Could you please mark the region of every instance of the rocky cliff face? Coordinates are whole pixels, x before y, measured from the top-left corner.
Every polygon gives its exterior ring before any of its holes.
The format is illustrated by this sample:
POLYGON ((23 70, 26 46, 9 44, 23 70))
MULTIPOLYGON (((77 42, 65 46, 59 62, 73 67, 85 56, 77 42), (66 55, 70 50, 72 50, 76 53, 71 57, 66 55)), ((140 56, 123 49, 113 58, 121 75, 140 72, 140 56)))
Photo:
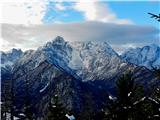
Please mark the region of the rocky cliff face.
POLYGON ((1 66, 1 75, 3 79, 1 80, 8 79, 9 79, 11 72, 12 69, 15 62, 22 56, 23 52, 19 49, 13 49, 7 52, 0 51, 1 61, 0 68, 1 66))

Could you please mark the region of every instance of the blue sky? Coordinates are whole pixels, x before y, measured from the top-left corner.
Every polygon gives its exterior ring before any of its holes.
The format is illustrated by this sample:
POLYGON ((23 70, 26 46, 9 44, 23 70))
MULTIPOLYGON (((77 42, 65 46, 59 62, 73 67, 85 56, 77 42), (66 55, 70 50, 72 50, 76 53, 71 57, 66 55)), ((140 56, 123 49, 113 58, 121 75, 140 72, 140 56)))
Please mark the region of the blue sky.
POLYGON ((54 2, 49 2, 48 6, 47 4, 47 9, 45 14, 43 18, 43 23, 46 24, 50 24, 56 22, 80 22, 84 21, 84 19, 83 15, 79 12, 69 7, 72 6, 75 4, 72 2, 66 2, 59 4, 62 5, 66 8, 63 8, 66 10, 60 10, 56 9, 56 5, 58 5, 54 2), (67 8, 68 7, 70 8, 67 8))
POLYGON ((159 34, 160 36, 159 22, 151 17, 146 13, 150 12, 156 14, 160 14, 160 2, 151 0, 138 2, 136 1, 129 2, 115 1, 109 1, 105 2, 105 0, 71 0, 72 2, 65 0, 65 2, 58 0, 16 0, 16 2, 5 2, 12 0, 7 0, 2 3, 2 22, 1 20, 2 28, 2 43, 1 50, 7 50, 13 48, 20 48, 25 50, 30 49, 34 49, 53 39, 59 35, 63 37, 67 41, 76 41, 74 40, 83 41, 95 40, 102 41, 106 41, 115 49, 120 53, 129 48, 141 47, 146 45, 153 44, 160 44, 159 34))
POLYGON ((132 1, 134 2, 108 2, 109 5, 112 10, 117 14, 119 18, 127 18, 131 19, 134 23, 139 24, 148 24, 153 25, 157 27, 158 27, 158 22, 150 18, 150 16, 146 13, 150 12, 152 13, 159 14, 160 12, 160 2, 148 1, 142 1, 138 2, 132 1))
MULTIPOLYGON (((102 1, 101 3, 102 3, 111 10, 115 15, 116 13, 117 18, 122 19, 127 19, 131 20, 134 24, 145 25, 152 25, 156 27, 158 27, 158 22, 150 18, 150 15, 146 14, 149 12, 157 14, 159 14, 160 4, 160 2, 154 1, 150 0, 152 1, 139 1, 141 2, 134 1, 130 2, 122 1, 116 1, 112 2, 110 1, 106 2, 102 1)), ((54 6, 56 5, 55 2, 50 2, 50 3, 48 6, 47 12, 46 12, 44 17, 43 20, 44 23, 53 23, 54 21, 65 22, 80 22, 85 21, 85 18, 82 12, 75 9, 69 8, 69 7, 74 5, 74 2, 65 2, 60 4, 67 8, 68 6, 68 9, 62 10, 55 10, 53 7, 51 10, 50 6, 54 6)), ((83 4, 85 4, 84 2, 83 4)))

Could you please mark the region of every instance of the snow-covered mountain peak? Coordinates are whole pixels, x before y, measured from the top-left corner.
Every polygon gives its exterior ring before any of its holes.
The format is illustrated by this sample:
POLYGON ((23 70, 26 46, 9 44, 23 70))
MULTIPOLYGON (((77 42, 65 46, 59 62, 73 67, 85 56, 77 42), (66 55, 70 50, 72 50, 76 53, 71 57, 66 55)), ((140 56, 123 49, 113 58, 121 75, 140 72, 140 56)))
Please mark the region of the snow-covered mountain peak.
POLYGON ((65 41, 62 37, 58 36, 53 40, 54 41, 48 42, 42 47, 37 50, 41 52, 42 51, 48 60, 53 61, 51 60, 56 60, 58 62, 68 63, 72 56, 71 55, 72 49, 70 45, 69 46, 68 42, 65 41))
POLYGON ((100 53, 107 55, 107 54, 113 56, 113 55, 118 56, 118 55, 111 47, 107 42, 92 41, 88 41, 90 42, 72 42, 70 43, 73 48, 79 51, 84 51, 84 50, 90 53, 91 54, 95 54, 93 55, 98 54, 102 54, 100 53))
POLYGON ((160 48, 159 46, 155 44, 150 44, 152 45, 145 46, 141 48, 139 48, 131 49, 121 55, 121 58, 129 62, 137 65, 144 66, 150 69, 153 67, 160 67, 160 48))
POLYGON ((64 43, 65 41, 63 37, 59 36, 57 36, 52 42, 60 43, 64 43))
POLYGON ((61 37, 58 36, 52 41, 46 43, 46 44, 34 51, 30 51, 26 52, 22 58, 16 62, 15 69, 15 71, 19 67, 23 65, 25 67, 26 71, 32 70, 37 67, 43 62, 46 61, 50 63, 55 65, 61 69, 65 69, 68 73, 70 71, 72 74, 72 71, 68 66, 70 59, 71 61, 72 55, 72 49, 70 45, 61 37))
POLYGON ((99 73, 106 67, 106 66, 115 68, 121 61, 121 60, 116 52, 105 42, 98 42, 94 41, 90 42, 75 42, 69 43, 71 42, 66 42, 62 37, 58 36, 52 41, 47 43, 41 47, 34 51, 28 52, 24 55, 22 59, 18 61, 15 68, 22 65, 27 65, 27 69, 32 69, 36 67, 42 62, 46 60, 49 62, 62 68, 69 72, 73 73, 74 70, 78 75, 85 75, 87 71, 92 73, 90 74, 99 73))
POLYGON ((56 38, 51 41, 48 42, 42 47, 46 48, 44 47, 50 47, 54 45, 63 45, 67 43, 63 38, 64 37, 57 36, 56 38))
POLYGON ((10 54, 17 54, 22 53, 22 50, 20 49, 16 49, 14 48, 10 50, 3 53, 10 54))
POLYGON ((22 54, 22 50, 21 49, 17 49, 13 48, 13 49, 8 50, 10 51, 7 51, 3 52, 5 51, 0 51, 1 55, 5 54, 6 55, 8 56, 13 55, 11 56, 16 55, 22 54))
POLYGON ((118 55, 106 42, 91 41, 89 42, 74 42, 70 43, 73 50, 72 53, 72 58, 70 62, 69 61, 69 65, 71 68, 76 70, 78 75, 83 77, 84 75, 84 79, 89 80, 100 79, 99 76, 102 76, 102 80, 103 79, 103 75, 99 75, 103 73, 103 72, 107 72, 107 71, 111 73, 115 71, 111 71, 114 69, 116 70, 123 61, 122 61, 118 55), (106 70, 106 68, 109 68, 112 67, 110 70, 106 70), (96 74, 97 78, 96 79, 94 74, 96 74))
POLYGON ((0 54, 1 58, 1 68, 7 69, 11 69, 13 64, 17 61, 15 60, 18 60, 21 56, 23 53, 21 49, 16 49, 14 48, 10 50, 5 52, 1 51, 0 53, 1 55, 0 54))

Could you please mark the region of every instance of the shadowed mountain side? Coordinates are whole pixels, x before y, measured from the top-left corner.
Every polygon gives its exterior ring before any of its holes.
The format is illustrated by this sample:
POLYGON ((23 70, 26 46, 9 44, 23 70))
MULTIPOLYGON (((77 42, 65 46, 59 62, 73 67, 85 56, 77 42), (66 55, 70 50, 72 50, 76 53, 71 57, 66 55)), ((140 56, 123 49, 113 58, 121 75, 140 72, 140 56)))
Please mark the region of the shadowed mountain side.
MULTIPOLYGON (((41 117, 46 114, 47 108, 48 102, 49 104, 50 97, 52 97, 56 94, 58 95, 62 104, 69 110, 71 110, 78 114, 83 112, 84 111, 86 106, 90 107, 93 112, 97 111, 101 109, 103 105, 107 103, 108 96, 109 95, 105 94, 104 89, 101 89, 93 86, 92 84, 84 83, 82 81, 78 80, 71 75, 66 73, 66 72, 61 70, 53 65, 49 64, 46 60, 33 70, 19 77, 15 81, 15 94, 16 92, 15 99, 16 99, 15 103, 18 109, 19 109, 23 108, 25 100, 26 87, 25 80, 28 80, 29 88, 29 96, 31 101, 30 101, 32 108, 33 112, 36 113, 37 116, 41 117), (88 105, 88 101, 90 101, 89 103, 88 105)), ((14 74, 15 79, 19 74, 18 72, 14 74)))

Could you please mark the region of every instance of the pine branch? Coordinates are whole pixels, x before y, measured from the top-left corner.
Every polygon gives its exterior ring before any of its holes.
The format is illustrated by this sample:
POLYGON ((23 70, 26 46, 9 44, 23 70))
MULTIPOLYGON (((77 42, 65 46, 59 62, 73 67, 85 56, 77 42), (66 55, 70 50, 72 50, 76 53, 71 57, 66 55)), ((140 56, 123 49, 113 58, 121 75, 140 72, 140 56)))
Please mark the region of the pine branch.
POLYGON ((150 16, 151 14, 151 18, 155 18, 159 23, 160 21, 160 14, 158 15, 152 13, 148 13, 150 16))

